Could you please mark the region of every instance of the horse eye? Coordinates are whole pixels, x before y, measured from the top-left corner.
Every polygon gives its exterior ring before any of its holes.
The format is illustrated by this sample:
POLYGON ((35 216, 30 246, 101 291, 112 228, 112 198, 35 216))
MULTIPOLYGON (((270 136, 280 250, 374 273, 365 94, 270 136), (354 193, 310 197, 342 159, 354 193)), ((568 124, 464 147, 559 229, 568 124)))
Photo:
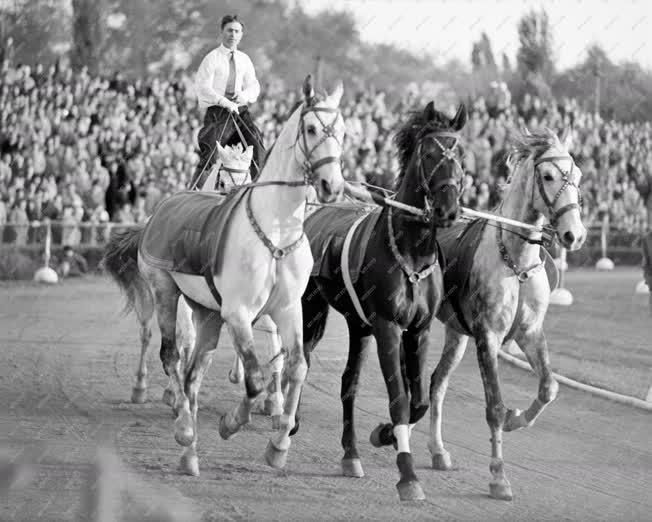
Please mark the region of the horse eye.
POLYGON ((312 125, 310 125, 307 129, 307 133, 312 136, 316 135, 316 128, 312 125))
POLYGON ((550 174, 548 173, 544 175, 544 180, 547 181, 553 181, 554 179, 554 177, 550 174))

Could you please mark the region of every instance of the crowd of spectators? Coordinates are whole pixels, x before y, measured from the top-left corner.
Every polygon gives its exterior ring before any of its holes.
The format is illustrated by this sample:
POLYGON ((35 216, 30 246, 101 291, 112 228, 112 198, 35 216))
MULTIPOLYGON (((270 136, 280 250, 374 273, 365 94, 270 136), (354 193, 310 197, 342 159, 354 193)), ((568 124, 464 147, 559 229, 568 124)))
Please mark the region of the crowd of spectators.
MULTIPOLYGON (((78 224, 115 222, 128 224, 144 220, 162 198, 186 187, 197 163, 196 136, 202 123, 189 76, 127 81, 118 74, 110 79, 90 76, 87 70, 74 71, 58 66, 12 66, 6 61, 0 67, 0 231, 0 240, 22 244, 32 240, 29 223, 47 218, 60 222, 67 232, 61 242, 74 245, 82 239, 78 224)), ((464 162, 466 175, 463 205, 488 210, 496 203, 500 185, 506 181, 508 171, 504 161, 510 128, 547 126, 558 131, 567 124, 573 124, 573 153, 584 174, 582 182, 585 218, 590 223, 595 222, 599 213, 608 212, 615 227, 636 233, 648 228, 648 202, 652 204, 652 152, 650 123, 605 122, 598 116, 582 110, 574 100, 558 100, 553 103, 527 96, 517 105, 513 104, 504 84, 494 84, 489 96, 471 101, 469 121, 464 131, 468 140, 464 162)), ((343 166, 346 179, 364 181, 391 189, 398 166, 392 143, 392 130, 404 119, 408 109, 426 101, 417 92, 409 91, 397 103, 389 106, 384 91, 370 91, 346 96, 341 104, 347 130, 343 166)), ((297 92, 269 95, 265 90, 252 110, 267 147, 271 145, 297 98, 297 92)))

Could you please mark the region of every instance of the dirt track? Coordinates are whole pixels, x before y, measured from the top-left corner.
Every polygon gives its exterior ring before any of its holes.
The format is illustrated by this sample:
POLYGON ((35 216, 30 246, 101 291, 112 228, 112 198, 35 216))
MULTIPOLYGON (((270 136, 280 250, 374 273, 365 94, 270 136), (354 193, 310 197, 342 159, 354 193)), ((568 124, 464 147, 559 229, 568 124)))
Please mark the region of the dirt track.
MULTIPOLYGON (((134 317, 119 318, 121 302, 117 289, 100 278, 50 288, 13 284, 0 286, 0 354, 0 453, 12 458, 26 448, 33 448, 39 458, 31 481, 23 488, 10 490, 8 504, 0 492, 2 520, 70 520, 79 515, 82 492, 92 481, 89 465, 96 442, 110 442, 129 474, 110 481, 109 489, 132 492, 119 504, 129 512, 145 511, 157 505, 192 511, 207 520, 244 519, 293 519, 602 520, 649 520, 652 504, 652 415, 562 387, 559 398, 530 430, 505 435, 506 468, 516 499, 509 503, 489 499, 489 432, 484 419, 484 400, 474 352, 471 347, 451 384, 444 417, 444 436, 457 469, 443 473, 431 470, 427 441, 427 422, 421 421, 412 438, 412 447, 427 500, 417 504, 400 503, 394 485, 397 480, 394 449, 377 450, 368 443, 368 435, 378 422, 387 420, 387 397, 375 357, 370 357, 363 376, 356 410, 365 479, 339 477, 341 411, 339 398, 340 374, 345 361, 346 339, 340 318, 333 313, 323 344, 317 350, 304 398, 302 428, 291 449, 285 472, 266 467, 262 457, 272 425, 267 418, 255 416, 253 424, 231 441, 221 441, 216 428, 218 414, 235 405, 242 392, 225 379, 232 355, 229 338, 224 336, 202 390, 199 433, 201 478, 183 477, 175 470, 181 451, 173 439, 171 413, 160 401, 164 380, 158 356, 158 335, 154 338, 150 358, 150 400, 145 406, 128 403, 139 348, 134 317), (149 491, 136 491, 139 484, 149 485, 149 491)), ((536 379, 501 362, 502 392, 509 407, 526 407, 536 392, 536 379)), ((436 327, 436 347, 429 360, 433 367, 441 347, 441 329, 436 327)))

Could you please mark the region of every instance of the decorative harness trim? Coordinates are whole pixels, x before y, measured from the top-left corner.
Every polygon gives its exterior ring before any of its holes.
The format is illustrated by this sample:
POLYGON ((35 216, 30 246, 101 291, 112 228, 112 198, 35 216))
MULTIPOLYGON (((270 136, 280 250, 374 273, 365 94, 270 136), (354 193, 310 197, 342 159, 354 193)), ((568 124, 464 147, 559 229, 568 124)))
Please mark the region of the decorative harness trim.
POLYGON ((248 192, 246 204, 246 212, 250 222, 256 234, 271 253, 274 259, 278 260, 282 259, 297 249, 301 244, 305 238, 305 234, 303 231, 300 237, 295 242, 284 248, 279 248, 275 246, 262 230, 254 216, 251 206, 251 197, 252 191, 248 192))
POLYGON ((370 214, 364 214, 357 219, 349 230, 345 238, 341 255, 341 271, 345 287, 347 291, 355 309, 363 323, 371 327, 371 325, 364 312, 361 304, 353 285, 350 274, 349 255, 350 247, 354 233, 359 224, 370 214))
POLYGON ((438 264, 437 254, 433 263, 426 268, 418 272, 411 269, 404 258, 400 253, 396 244, 394 236, 394 232, 392 222, 392 208, 388 207, 388 232, 390 249, 395 259, 407 276, 409 281, 414 285, 415 285, 421 280, 432 274, 438 264))
POLYGON ((521 270, 518 267, 509 255, 505 246, 502 240, 502 227, 500 224, 496 227, 497 233, 497 239, 498 249, 505 263, 514 273, 521 284, 527 281, 535 273, 541 270, 544 266, 544 262, 542 261, 529 268, 521 270))

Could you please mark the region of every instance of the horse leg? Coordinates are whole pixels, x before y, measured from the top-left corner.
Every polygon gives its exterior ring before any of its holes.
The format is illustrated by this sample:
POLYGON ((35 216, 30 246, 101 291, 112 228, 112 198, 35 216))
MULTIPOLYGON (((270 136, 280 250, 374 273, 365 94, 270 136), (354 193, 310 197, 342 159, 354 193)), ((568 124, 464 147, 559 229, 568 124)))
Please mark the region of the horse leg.
POLYGON ((151 323, 155 309, 153 297, 149 289, 143 285, 135 291, 136 297, 134 301, 134 305, 136 313, 140 326, 140 332, 141 350, 138 370, 136 376, 136 383, 132 391, 131 402, 141 404, 145 402, 147 397, 147 353, 152 336, 151 323))
POLYGON ((442 435, 442 424, 443 404, 450 377, 461 361, 468 345, 468 336, 459 333, 447 325, 445 332, 445 342, 443 351, 439 362, 431 377, 430 392, 430 404, 431 408, 430 421, 430 436, 428 445, 432 458, 432 468, 439 470, 449 470, 452 466, 450 454, 444 447, 442 435))
POLYGON ((386 385, 389 398, 389 407, 393 430, 397 443, 397 465, 400 475, 400 479, 396 486, 401 500, 424 500, 425 496, 415 472, 409 444, 409 433, 410 405, 401 367, 401 329, 396 324, 380 318, 375 321, 373 330, 378 346, 377 350, 381 368, 386 385))
POLYGON ((486 418, 491 432, 492 456, 490 467, 492 478, 490 485, 490 496, 495 499, 506 500, 512 500, 513 496, 510 484, 505 475, 502 448, 502 436, 506 415, 506 409, 502 400, 499 383, 497 354, 499 342, 495 335, 489 332, 485 332, 476 337, 478 362, 485 392, 486 406, 486 418))
POLYGON ((161 341, 160 356, 165 373, 170 379, 175 399, 174 409, 180 413, 175 422, 175 438, 179 444, 185 446, 189 445, 194 437, 191 420, 186 414, 188 410, 188 400, 184 392, 184 375, 182 363, 176 343, 176 330, 178 299, 181 293, 173 278, 166 271, 150 267, 139 261, 139 269, 148 280, 154 292, 156 310, 159 327, 161 334, 161 341))
MULTIPOLYGON (((177 341, 177 347, 182 361, 184 374, 187 373, 187 369, 194 349, 196 337, 195 327, 193 321, 193 312, 183 295, 179 297, 178 305, 176 329, 175 333, 177 341)), ((176 398, 174 397, 172 378, 170 378, 168 384, 163 393, 162 401, 174 410, 176 398)))
MULTIPOLYGON (((309 371, 311 364, 311 354, 323 336, 328 316, 329 308, 328 302, 322 295, 316 282, 311 277, 302 297, 303 341, 303 351, 308 370, 309 371)), ((300 413, 302 393, 301 392, 295 418, 295 424, 290 432, 290 436, 294 436, 298 432, 300 425, 300 413)), ((281 387, 286 396, 288 383, 286 374, 284 372, 281 387)))
POLYGON ((264 378, 254 351, 255 346, 251 324, 251 318, 240 312, 233 312, 223 309, 222 316, 228 324, 240 358, 242 359, 245 373, 245 385, 246 395, 238 406, 221 417, 219 423, 219 432, 221 437, 226 440, 236 433, 243 425, 250 422, 252 405, 264 388, 264 378))
POLYGON ((369 346, 373 344, 373 336, 368 328, 361 328, 357 325, 349 322, 349 352, 346 367, 342 375, 341 386, 341 397, 343 412, 343 432, 341 442, 344 453, 341 463, 342 472, 344 476, 355 477, 363 477, 364 473, 358 453, 354 422, 354 403, 358 385, 361 368, 367 358, 369 346))
POLYGON ((307 373, 307 364, 303 350, 303 334, 302 311, 301 302, 292 303, 285 309, 274 311, 272 318, 278 327, 282 340, 287 349, 287 356, 283 370, 287 376, 288 390, 284 403, 284 409, 279 421, 279 428, 275 436, 270 439, 265 454, 267 463, 273 467, 282 468, 285 464, 289 448, 291 444, 290 433, 295 424, 296 414, 301 392, 307 373))
POLYGON ((281 354, 281 342, 277 327, 269 315, 263 315, 259 320, 254 327, 257 330, 265 332, 267 340, 267 353, 268 361, 272 361, 270 366, 271 370, 271 378, 267 386, 266 395, 264 402, 264 413, 272 417, 272 425, 273 429, 278 429, 280 416, 283 410, 283 396, 281 388, 281 376, 283 368, 283 358, 281 354))
POLYGON ((198 427, 198 397, 203 377, 210 365, 213 353, 217 346, 223 322, 219 313, 199 306, 195 306, 194 313, 196 314, 198 327, 197 338, 193 355, 188 362, 185 383, 185 391, 188 396, 194 435, 192 442, 186 449, 181 457, 180 468, 184 473, 194 476, 199 476, 199 469, 197 453, 198 427))
POLYGON ((559 386, 552 373, 546 339, 541 328, 533 331, 521 333, 517 338, 518 345, 522 347, 530 364, 539 378, 539 385, 538 394, 528 409, 523 412, 518 409, 508 410, 504 428, 507 432, 531 426, 546 406, 556 398, 559 386))
POLYGON ((234 384, 240 384, 244 379, 244 368, 241 360, 236 348, 236 352, 234 355, 233 363, 228 375, 229 381, 234 384))

